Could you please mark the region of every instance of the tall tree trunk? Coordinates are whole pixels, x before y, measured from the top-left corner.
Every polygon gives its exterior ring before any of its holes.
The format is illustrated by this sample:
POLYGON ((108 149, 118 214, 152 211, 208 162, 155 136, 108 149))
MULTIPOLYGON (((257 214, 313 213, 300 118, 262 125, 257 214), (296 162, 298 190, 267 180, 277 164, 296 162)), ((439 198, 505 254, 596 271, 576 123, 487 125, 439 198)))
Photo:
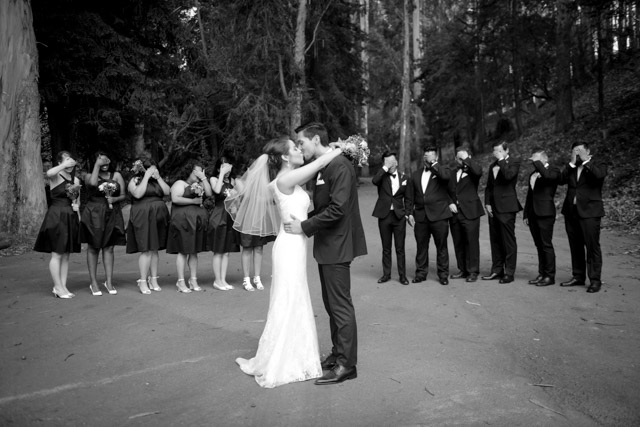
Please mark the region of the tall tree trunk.
POLYGON ((574 21, 573 12, 574 5, 572 0, 557 0, 556 35, 557 40, 556 53, 556 75, 557 79, 556 102, 556 116, 555 125, 556 131, 563 132, 567 130, 574 119, 572 101, 572 91, 570 61, 571 55, 571 29, 574 21))
POLYGON ((595 15, 596 23, 597 54, 596 67, 597 71, 598 93, 598 109, 600 121, 604 121, 604 62, 602 45, 603 47, 602 26, 602 15, 600 9, 596 7, 595 15))
POLYGON ((421 0, 413 0, 413 10, 412 15, 413 21, 412 30, 413 72, 413 97, 416 102, 412 110, 413 122, 413 132, 414 140, 411 147, 419 147, 424 137, 424 120, 422 108, 420 108, 422 95, 422 84, 417 79, 420 74, 420 69, 417 65, 423 56, 422 17, 421 0))
POLYGON ((0 59, 0 105, 0 198, 4 207, 0 211, 0 233, 8 233, 14 236, 25 236, 34 234, 39 228, 46 206, 41 155, 40 122, 39 123, 40 101, 37 83, 38 73, 38 57, 30 2, 26 0, 2 0, 0 4, 0 59))
POLYGON ((369 26, 370 4, 370 0, 359 0, 361 5, 360 18, 360 28, 365 38, 361 47, 362 82, 364 95, 361 106, 359 125, 360 130, 365 137, 365 139, 368 135, 368 125, 369 107, 368 96, 370 75, 369 72, 369 57, 368 46, 369 26))
POLYGON ((401 126, 399 150, 399 168, 406 171, 410 170, 410 152, 408 149, 408 142, 410 138, 410 128, 409 123, 410 115, 410 79, 411 75, 410 58, 411 34, 409 10, 409 2, 412 0, 403 0, 403 33, 404 37, 403 50, 403 72, 401 81, 402 89, 401 120, 401 126))
POLYGON ((484 61, 481 53, 482 33, 481 7, 480 2, 476 0, 475 5, 476 14, 475 31, 475 56, 474 73, 475 87, 477 99, 477 107, 473 110, 475 111, 474 124, 474 133, 470 135, 472 148, 474 153, 480 153, 483 151, 486 131, 485 120, 484 87, 483 83, 484 79, 484 61))
MULTIPOLYGON (((518 37, 511 37, 512 49, 511 55, 512 81, 512 86, 514 105, 514 114, 516 126, 516 135, 519 139, 523 132, 523 127, 521 113, 521 106, 522 102, 521 97, 522 89, 520 64, 519 55, 519 48, 518 37)), ((516 32, 516 28, 518 20, 517 13, 518 7, 517 0, 510 0, 510 14, 512 30, 516 32)))
POLYGON ((305 71, 305 50, 306 40, 305 33, 307 13, 307 0, 299 0, 298 5, 298 11, 296 25, 296 30, 294 51, 293 78, 293 84, 290 96, 291 119, 290 128, 294 129, 301 125, 302 115, 302 108, 303 92, 306 86, 305 71))

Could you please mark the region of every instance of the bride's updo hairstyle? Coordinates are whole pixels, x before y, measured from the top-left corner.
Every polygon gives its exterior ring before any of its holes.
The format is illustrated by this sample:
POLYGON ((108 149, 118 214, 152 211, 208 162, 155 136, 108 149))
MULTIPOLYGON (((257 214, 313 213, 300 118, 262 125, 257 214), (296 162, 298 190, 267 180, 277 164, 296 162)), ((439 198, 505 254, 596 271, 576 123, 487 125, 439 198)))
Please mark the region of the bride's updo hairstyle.
POLYGON ((270 140, 265 146, 263 151, 268 157, 267 163, 269 174, 269 179, 271 180, 275 179, 282 166, 283 162, 282 155, 287 155, 289 152, 289 144, 290 138, 284 135, 270 140))

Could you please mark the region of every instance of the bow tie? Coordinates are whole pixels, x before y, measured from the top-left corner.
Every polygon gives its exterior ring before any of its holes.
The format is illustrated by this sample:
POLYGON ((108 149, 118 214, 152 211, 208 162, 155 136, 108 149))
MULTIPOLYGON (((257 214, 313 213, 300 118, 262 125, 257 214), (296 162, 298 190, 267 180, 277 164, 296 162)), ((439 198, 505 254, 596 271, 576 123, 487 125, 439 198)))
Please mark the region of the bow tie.
POLYGON ((394 173, 392 174, 388 174, 393 178, 397 177, 396 176, 396 174, 394 173))

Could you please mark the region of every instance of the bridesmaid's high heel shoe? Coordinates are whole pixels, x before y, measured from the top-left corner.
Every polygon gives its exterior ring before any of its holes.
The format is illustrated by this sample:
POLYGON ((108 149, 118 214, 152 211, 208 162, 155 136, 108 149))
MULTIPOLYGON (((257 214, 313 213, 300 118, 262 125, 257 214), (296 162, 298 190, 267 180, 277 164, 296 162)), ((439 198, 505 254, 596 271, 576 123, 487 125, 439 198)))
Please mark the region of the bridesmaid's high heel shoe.
POLYGON ((101 296, 102 294, 102 293, 99 289, 99 287, 97 291, 94 291, 94 290, 91 284, 90 283, 89 287, 91 291, 93 296, 101 296))
POLYGON ((264 287, 261 281, 260 276, 254 276, 253 281, 254 284, 256 288, 257 289, 261 291, 264 290, 264 287))
POLYGON ((157 278, 158 280, 159 276, 154 276, 156 277, 149 276, 147 280, 148 284, 148 287, 152 290, 157 292, 161 291, 161 290, 160 286, 156 284, 156 285, 153 284, 152 279, 155 279, 157 282, 157 278))
POLYGON ((253 287, 249 278, 250 277, 245 277, 243 280, 243 286, 245 290, 250 291, 255 291, 254 287, 253 287))
POLYGON ((179 289, 176 291, 183 293, 190 293, 193 291, 187 287, 186 286, 184 280, 185 279, 178 279, 176 283, 176 287, 179 289), (182 285, 179 284, 182 283, 182 285))
POLYGON ((113 286, 112 284, 110 289, 106 282, 105 281, 103 285, 107 291, 110 295, 115 295, 117 294, 117 290, 113 286))
POLYGON ((229 290, 229 288, 222 285, 220 285, 215 281, 214 280, 213 287, 213 288, 221 291, 225 291, 229 290))
POLYGON ((147 280, 142 279, 138 279, 137 282, 137 284, 139 288, 141 293, 147 295, 151 294, 151 292, 148 287, 148 283, 147 280))
POLYGON ((193 277, 189 279, 188 284, 192 291, 194 291, 198 292, 203 291, 203 288, 199 287, 197 280, 197 278, 193 277))
POLYGON ((68 299, 70 299, 74 297, 75 295, 72 293, 70 293, 62 295, 57 292, 55 288, 53 288, 53 293, 55 298, 68 299))

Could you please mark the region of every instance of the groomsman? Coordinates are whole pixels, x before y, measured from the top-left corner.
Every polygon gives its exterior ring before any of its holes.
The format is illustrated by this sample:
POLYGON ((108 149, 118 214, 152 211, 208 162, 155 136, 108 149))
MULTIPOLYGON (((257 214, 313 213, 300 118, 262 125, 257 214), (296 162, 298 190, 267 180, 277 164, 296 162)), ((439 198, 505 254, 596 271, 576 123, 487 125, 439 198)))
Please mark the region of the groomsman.
POLYGON ((431 236, 433 236, 437 255, 437 274, 442 285, 448 285, 449 265, 449 259, 447 242, 448 234, 448 220, 452 215, 449 207, 452 202, 448 193, 448 182, 451 176, 449 168, 438 163, 436 147, 425 147, 423 157, 424 169, 414 172, 409 181, 406 196, 406 205, 409 223, 414 229, 414 233, 417 244, 416 263, 416 275, 412 282, 418 283, 426 280, 428 269, 428 249, 431 236))
POLYGON ((547 153, 541 148, 534 148, 532 156, 529 160, 533 163, 535 169, 530 175, 528 181, 528 190, 526 198, 524 213, 524 223, 528 225, 537 250, 538 260, 538 276, 527 283, 538 286, 547 286, 555 284, 555 274, 556 270, 555 253, 552 241, 556 214, 554 199, 560 176, 560 169, 549 165, 547 153))
POLYGON ((521 160, 510 156, 507 142, 495 142, 493 146, 493 154, 496 160, 489 166, 487 186, 485 192, 485 206, 488 216, 492 264, 490 275, 482 276, 482 280, 494 280, 499 278, 501 283, 508 283, 513 282, 517 258, 517 245, 515 233, 515 222, 516 214, 523 209, 517 197, 516 186, 521 160))
POLYGON ((478 195, 478 187, 482 172, 482 166, 472 159, 465 147, 457 147, 456 155, 457 170, 449 182, 449 192, 453 201, 450 207, 453 214, 449 221, 459 272, 450 276, 454 279, 466 278, 466 282, 476 282, 479 272, 479 255, 480 251, 479 242, 480 217, 484 215, 483 205, 478 195))
POLYGON ((586 274, 591 282, 586 292, 592 293, 599 292, 601 287, 602 254, 600 244, 600 235, 601 219, 605 214, 602 198, 602 188, 607 172, 607 166, 596 162, 591 156, 588 143, 574 143, 572 147, 571 160, 561 172, 561 184, 568 184, 566 196, 561 213, 565 216, 565 227, 570 246, 573 278, 560 284, 561 287, 585 285, 586 274))
POLYGON ((377 282, 382 283, 389 281, 391 277, 392 257, 391 253, 392 239, 395 243, 395 247, 400 283, 408 286, 409 282, 406 277, 405 248, 406 227, 405 192, 407 185, 407 177, 397 170, 398 165, 396 153, 387 151, 382 154, 383 166, 372 178, 372 183, 377 186, 378 196, 372 215, 378 219, 378 224, 382 245, 382 259, 383 275, 377 282))

